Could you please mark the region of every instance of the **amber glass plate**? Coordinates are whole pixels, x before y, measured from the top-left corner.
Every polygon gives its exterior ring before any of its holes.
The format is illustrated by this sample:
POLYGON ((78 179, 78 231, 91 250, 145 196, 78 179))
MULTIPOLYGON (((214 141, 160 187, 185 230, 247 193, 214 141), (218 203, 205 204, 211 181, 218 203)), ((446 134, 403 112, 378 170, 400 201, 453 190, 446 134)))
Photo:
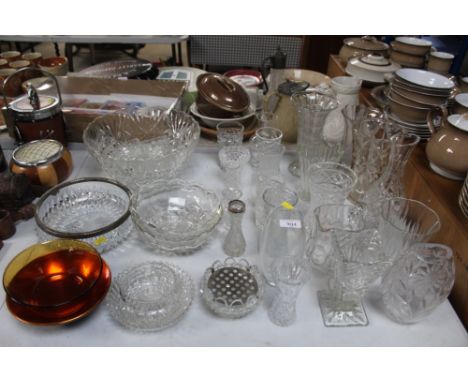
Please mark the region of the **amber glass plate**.
POLYGON ((7 296, 6 299, 6 305, 15 318, 25 323, 37 325, 48 325, 67 324, 82 318, 88 315, 96 308, 106 295, 111 284, 111 271, 107 264, 102 259, 102 270, 101 275, 92 289, 84 300, 65 305, 54 308, 42 308, 27 306, 17 303, 7 296))

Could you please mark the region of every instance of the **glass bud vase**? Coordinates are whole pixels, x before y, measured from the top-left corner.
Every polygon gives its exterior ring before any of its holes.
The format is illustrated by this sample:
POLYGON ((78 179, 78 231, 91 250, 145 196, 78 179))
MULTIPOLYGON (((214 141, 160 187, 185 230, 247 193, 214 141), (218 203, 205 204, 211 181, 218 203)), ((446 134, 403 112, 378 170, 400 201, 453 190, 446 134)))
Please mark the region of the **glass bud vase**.
POLYGON ((340 125, 337 129, 324 131, 325 122, 330 112, 338 108, 338 102, 334 96, 326 95, 319 91, 307 91, 293 94, 291 97, 297 109, 297 124, 298 122, 297 145, 301 182, 300 197, 304 200, 309 200, 307 169, 315 162, 330 161, 339 162, 344 152, 346 137, 346 130, 344 125, 340 125))
POLYGON ((306 258, 305 249, 306 236, 303 216, 301 212, 286 202, 281 205, 273 209, 269 215, 264 228, 260 246, 260 257, 264 276, 269 285, 275 286, 273 271, 276 263, 284 256, 294 256, 306 258))
POLYGON ((245 203, 240 200, 231 200, 228 205, 228 211, 230 216, 231 224, 230 228, 224 242, 223 247, 224 252, 228 255, 233 257, 240 256, 245 252, 246 242, 242 230, 242 222, 243 216, 245 212, 245 203))

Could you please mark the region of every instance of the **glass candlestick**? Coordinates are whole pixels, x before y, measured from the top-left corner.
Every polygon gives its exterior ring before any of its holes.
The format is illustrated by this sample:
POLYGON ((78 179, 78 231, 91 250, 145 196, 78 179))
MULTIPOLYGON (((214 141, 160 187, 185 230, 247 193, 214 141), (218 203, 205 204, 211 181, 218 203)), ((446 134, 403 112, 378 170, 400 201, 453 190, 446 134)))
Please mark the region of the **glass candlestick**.
POLYGON ((245 251, 246 246, 246 242, 242 230, 242 222, 243 216, 245 212, 245 203, 240 200, 231 200, 228 205, 228 211, 230 216, 231 224, 229 231, 226 237, 223 245, 223 249, 226 254, 233 257, 237 256, 241 256, 245 251))

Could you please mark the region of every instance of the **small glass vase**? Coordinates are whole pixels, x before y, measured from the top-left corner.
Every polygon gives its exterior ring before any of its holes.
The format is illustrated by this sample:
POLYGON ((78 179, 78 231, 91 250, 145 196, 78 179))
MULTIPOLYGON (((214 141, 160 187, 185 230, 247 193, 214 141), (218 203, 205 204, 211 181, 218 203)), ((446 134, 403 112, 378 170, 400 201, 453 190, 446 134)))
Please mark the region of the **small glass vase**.
POLYGON ((234 257, 241 256, 245 251, 246 246, 246 242, 242 230, 242 222, 245 211, 245 203, 240 200, 231 200, 228 205, 228 210, 230 217, 230 228, 228 232, 223 245, 223 249, 225 253, 229 256, 234 257))
POLYGON ((229 145, 221 148, 219 152, 219 157, 222 171, 224 176, 225 188, 223 191, 224 200, 231 200, 240 198, 242 196, 241 185, 241 177, 243 168, 248 162, 250 155, 249 151, 246 147, 238 145, 229 145))
POLYGON ((253 167, 257 167, 259 163, 258 158, 258 151, 260 145, 277 145, 281 144, 283 134, 281 130, 274 127, 267 126, 257 129, 255 135, 251 138, 249 142, 251 158, 250 156, 250 163, 253 167))
POLYGON ((274 324, 283 327, 292 325, 296 320, 296 300, 305 283, 309 280, 310 272, 308 264, 302 256, 285 256, 277 260, 273 267, 273 278, 275 284, 273 301, 268 308, 268 317, 274 324))

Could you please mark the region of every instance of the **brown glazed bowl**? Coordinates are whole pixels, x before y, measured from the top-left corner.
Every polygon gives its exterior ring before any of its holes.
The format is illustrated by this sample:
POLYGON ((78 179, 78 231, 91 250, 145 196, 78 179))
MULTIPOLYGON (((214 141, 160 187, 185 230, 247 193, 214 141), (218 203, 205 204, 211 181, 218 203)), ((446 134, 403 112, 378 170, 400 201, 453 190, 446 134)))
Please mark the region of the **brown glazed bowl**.
POLYGON ((429 105, 435 105, 439 106, 447 104, 448 97, 445 95, 438 95, 434 94, 424 91, 416 90, 407 86, 394 81, 391 88, 397 90, 399 94, 416 102, 429 105))
POLYGON ((39 68, 52 74, 56 76, 60 76, 68 74, 68 61, 66 57, 62 57, 58 56, 59 57, 51 57, 42 59, 39 64, 39 68))
MULTIPOLYGON (((391 53, 390 54, 390 59, 395 62, 399 63, 400 65, 408 67, 421 68, 424 66, 425 60, 424 56, 413 55, 397 51, 397 50, 392 49, 391 53)), ((394 44, 392 41, 392 46, 393 48, 394 44)))
POLYGON ((389 95, 389 105, 391 112, 397 115, 401 119, 406 122, 419 123, 423 123, 426 121, 428 112, 432 109, 430 108, 413 106, 403 102, 397 100, 389 95))
POLYGON ((198 92, 196 103, 198 112, 203 115, 215 118, 231 118, 240 115, 249 109, 250 101, 250 97, 242 86, 228 77, 215 73, 206 73, 198 77, 196 85, 198 92))
POLYGON ((409 54, 413 55, 424 56, 430 51, 432 44, 430 41, 425 40, 413 37, 406 37, 402 36, 396 38, 392 45, 393 49, 403 53, 409 54))

